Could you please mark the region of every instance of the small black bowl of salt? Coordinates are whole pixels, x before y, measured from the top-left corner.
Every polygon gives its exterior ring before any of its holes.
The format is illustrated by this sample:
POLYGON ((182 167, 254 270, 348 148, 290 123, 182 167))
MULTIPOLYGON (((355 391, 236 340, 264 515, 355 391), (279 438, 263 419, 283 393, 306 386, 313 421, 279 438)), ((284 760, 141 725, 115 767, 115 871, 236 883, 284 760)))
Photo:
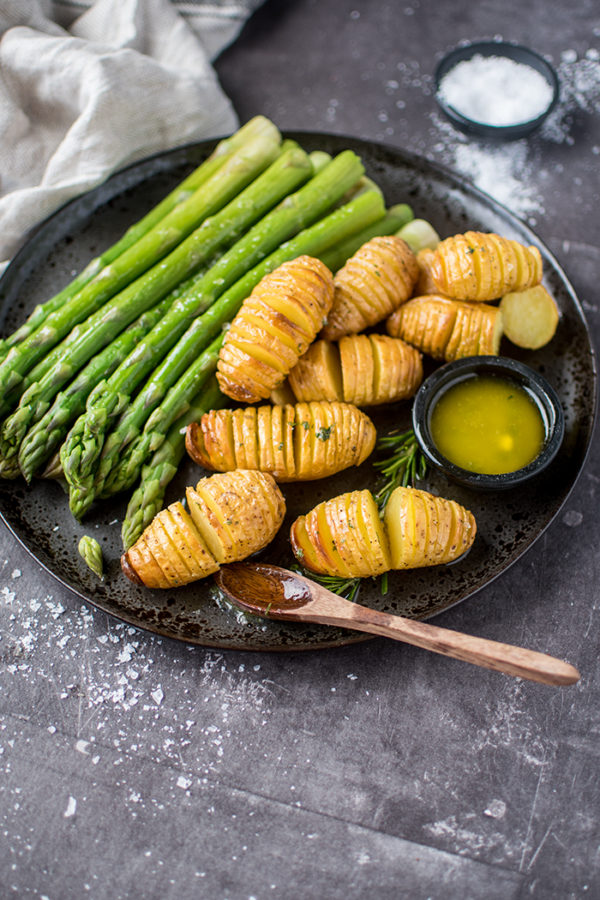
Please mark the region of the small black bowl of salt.
POLYGON ((521 138, 532 132, 546 119, 558 101, 559 83, 555 70, 543 57, 527 47, 500 41, 473 42, 456 48, 442 58, 435 72, 436 100, 447 117, 461 130, 483 137, 510 140, 521 138))

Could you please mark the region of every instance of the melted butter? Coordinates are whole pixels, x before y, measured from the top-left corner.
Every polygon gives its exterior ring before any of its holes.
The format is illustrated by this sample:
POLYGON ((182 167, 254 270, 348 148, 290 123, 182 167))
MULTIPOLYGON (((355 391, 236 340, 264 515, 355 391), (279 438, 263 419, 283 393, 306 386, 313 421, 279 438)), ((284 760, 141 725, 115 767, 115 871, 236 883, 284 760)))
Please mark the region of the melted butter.
POLYGON ((545 437, 544 423, 539 408, 527 392, 512 381, 494 376, 474 376, 457 383, 442 394, 432 411, 430 425, 432 437, 438 449, 448 460, 466 470, 483 474, 502 474, 520 469, 535 459, 541 451, 545 437))

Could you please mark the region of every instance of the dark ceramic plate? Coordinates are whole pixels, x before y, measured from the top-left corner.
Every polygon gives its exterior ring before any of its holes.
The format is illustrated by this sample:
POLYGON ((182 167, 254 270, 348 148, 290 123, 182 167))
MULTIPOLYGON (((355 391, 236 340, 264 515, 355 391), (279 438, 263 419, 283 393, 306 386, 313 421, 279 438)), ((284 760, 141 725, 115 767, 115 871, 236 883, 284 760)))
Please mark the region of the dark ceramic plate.
MULTIPOLYGON (((490 495, 467 491, 432 471, 424 486, 439 494, 453 498, 472 510, 478 522, 478 538, 467 557, 452 566, 390 574, 388 595, 382 597, 377 584, 368 579, 360 591, 363 604, 424 620, 479 591, 514 562, 531 546, 560 510, 583 466, 591 436, 595 408, 596 370, 590 339, 580 304, 557 261, 528 228, 511 213, 455 175, 424 160, 389 147, 331 135, 306 133, 292 135, 308 150, 320 148, 335 153, 350 147, 362 157, 368 172, 383 189, 388 204, 408 201, 418 216, 429 219, 443 236, 469 229, 492 231, 538 246, 544 259, 545 282, 559 304, 562 319, 555 339, 545 348, 532 354, 508 345, 501 352, 523 360, 544 375, 557 391, 566 412, 566 435, 560 453, 542 476, 517 490, 490 495)), ((215 605, 211 580, 173 591, 151 592, 134 586, 120 573, 120 526, 126 503, 103 503, 81 526, 72 519, 62 489, 53 482, 37 482, 29 489, 20 481, 0 483, 0 513, 16 537, 53 576, 88 602, 128 623, 173 638, 212 647, 266 650, 317 649, 363 640, 365 635, 319 626, 238 620, 235 613, 215 605), (105 556, 107 575, 101 584, 78 557, 77 543, 84 532, 99 538, 105 556)), ((211 151, 212 141, 158 155, 116 174, 103 185, 64 207, 36 231, 0 280, 0 312, 5 332, 13 330, 36 303, 48 298, 101 249, 111 244, 133 220, 137 220, 211 151)), ((342 473, 326 481, 283 486, 289 513, 277 539, 261 556, 267 561, 285 566, 293 562, 287 538, 290 521, 322 500, 349 489, 375 486, 376 477, 369 460, 360 469, 342 473)), ((371 413, 379 431, 410 426, 410 404, 401 404, 371 413)), ((168 503, 182 496, 185 484, 195 482, 202 472, 190 462, 183 465, 167 496, 168 503)))

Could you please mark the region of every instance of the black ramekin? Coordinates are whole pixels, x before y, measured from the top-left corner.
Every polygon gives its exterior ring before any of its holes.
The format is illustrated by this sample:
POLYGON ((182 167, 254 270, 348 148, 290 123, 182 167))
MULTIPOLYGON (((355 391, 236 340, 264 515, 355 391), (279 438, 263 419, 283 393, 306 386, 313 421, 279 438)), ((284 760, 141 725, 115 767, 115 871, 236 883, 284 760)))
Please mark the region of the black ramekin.
POLYGON ((506 357, 490 356, 480 356, 460 359, 444 365, 437 369, 424 381, 416 395, 412 411, 412 423, 416 438, 428 462, 445 473, 448 477, 464 486, 480 490, 502 490, 515 487, 542 472, 555 457, 562 443, 565 427, 563 410, 558 396, 547 380, 534 370, 520 362, 506 357), (538 408, 543 421, 545 436, 541 451, 534 460, 524 467, 511 472, 499 474, 482 474, 463 469, 445 458, 438 449, 432 437, 430 425, 433 408, 443 393, 458 382, 476 375, 494 375, 513 382, 527 392, 538 408))
POLYGON ((483 41, 471 43, 456 48, 445 55, 437 66, 434 77, 437 104, 454 125, 465 132, 488 138, 503 140, 512 140, 524 137, 540 126, 554 108, 559 98, 559 81, 556 71, 544 58, 534 51, 524 46, 500 41, 483 41), (470 119, 445 102, 440 95, 440 84, 445 75, 460 62, 470 59, 476 55, 505 57, 529 66, 539 72, 549 84, 553 93, 551 102, 541 114, 530 120, 512 125, 491 125, 470 119))

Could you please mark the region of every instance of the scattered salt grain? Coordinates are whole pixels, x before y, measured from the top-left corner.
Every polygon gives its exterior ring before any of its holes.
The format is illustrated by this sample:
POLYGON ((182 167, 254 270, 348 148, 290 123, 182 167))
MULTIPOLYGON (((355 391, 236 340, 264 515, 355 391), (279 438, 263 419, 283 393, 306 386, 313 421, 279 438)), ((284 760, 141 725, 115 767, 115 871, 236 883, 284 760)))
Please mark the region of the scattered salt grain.
POLYGON ((70 796, 68 802, 67 807, 63 815, 64 818, 70 818, 74 816, 76 811, 76 806, 77 804, 76 799, 70 796))
POLYGON ((160 705, 163 701, 164 695, 163 691, 160 685, 155 691, 151 692, 151 696, 154 701, 156 705, 160 705))
POLYGON ((484 57, 478 54, 469 59, 458 63, 442 79, 438 94, 443 101, 465 117, 480 123, 495 126, 508 126, 530 121, 542 114, 551 104, 553 93, 551 86, 541 74, 533 68, 505 57, 484 57))

